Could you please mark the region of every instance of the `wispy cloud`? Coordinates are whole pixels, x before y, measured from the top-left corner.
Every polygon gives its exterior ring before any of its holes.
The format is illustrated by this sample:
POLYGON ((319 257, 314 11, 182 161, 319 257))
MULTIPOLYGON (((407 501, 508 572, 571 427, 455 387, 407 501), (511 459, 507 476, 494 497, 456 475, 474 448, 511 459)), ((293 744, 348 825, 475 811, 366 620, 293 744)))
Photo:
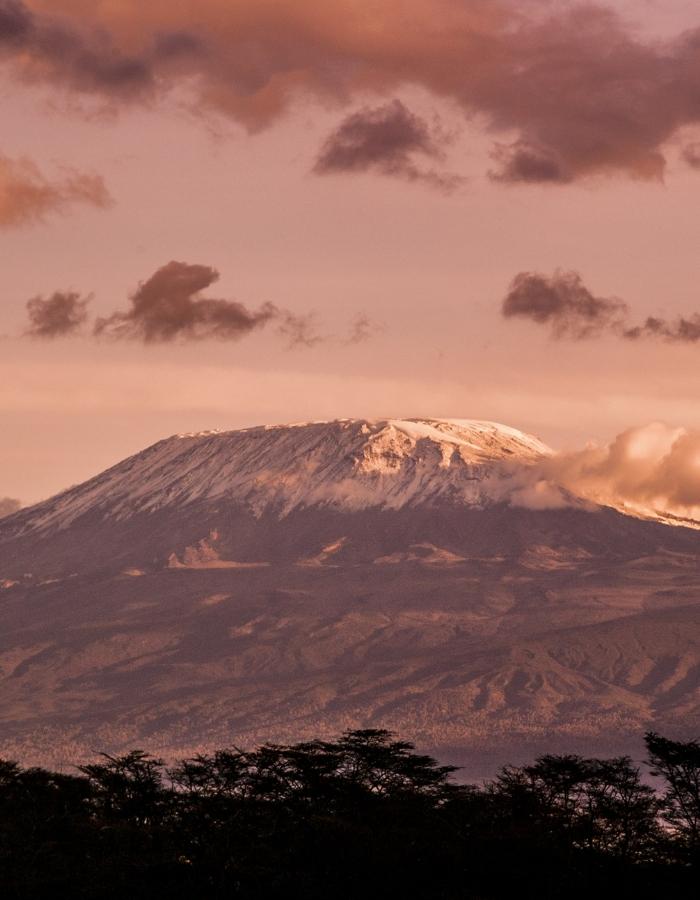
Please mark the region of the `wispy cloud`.
POLYGON ((318 332, 318 323, 316 314, 308 313, 299 315, 288 312, 280 312, 277 331, 287 339, 289 348, 305 347, 309 348, 325 342, 328 339, 318 332))
POLYGON ((381 330, 382 326, 373 320, 365 313, 358 313, 351 322, 349 333, 344 343, 352 345, 363 343, 371 339, 374 334, 381 330))
POLYGON ((68 170, 54 179, 47 178, 33 161, 27 158, 15 159, 0 155, 0 227, 14 227, 41 222, 51 213, 61 213, 74 204, 86 204, 101 208, 109 206, 112 200, 101 176, 68 170))

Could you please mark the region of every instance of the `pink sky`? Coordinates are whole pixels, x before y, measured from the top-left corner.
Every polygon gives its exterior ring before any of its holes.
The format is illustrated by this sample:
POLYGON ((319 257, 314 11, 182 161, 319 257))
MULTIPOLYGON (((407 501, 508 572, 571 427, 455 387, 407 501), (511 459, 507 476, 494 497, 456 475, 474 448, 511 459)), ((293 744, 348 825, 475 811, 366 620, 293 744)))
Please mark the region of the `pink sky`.
MULTIPOLYGON (((44 36, 0 52, 4 123, 0 160, 31 159, 54 192, 38 214, 18 223, 6 197, 17 170, 0 168, 0 205, 3 287, 0 311, 0 495, 32 502, 85 478, 171 432, 350 416, 441 416, 495 419, 536 433, 557 447, 573 447, 655 419, 700 429, 700 342, 623 341, 611 333, 580 341, 557 340, 534 321, 503 319, 499 309, 513 277, 523 271, 576 270, 594 295, 626 300, 635 322, 654 315, 670 320, 700 312, 697 210, 700 170, 684 161, 683 150, 700 139, 700 114, 681 95, 700 71, 679 63, 679 85, 640 113, 630 94, 630 115, 644 118, 644 131, 628 127, 624 95, 603 118, 589 112, 599 156, 572 127, 567 109, 542 111, 536 96, 520 102, 500 72, 500 53, 518 55, 510 40, 492 50, 488 41, 503 28, 521 28, 506 4, 448 0, 337 3, 201 0, 183 3, 26 0, 21 8, 35 12, 44 36), (138 286, 171 260, 214 267, 221 279, 203 294, 258 310, 265 302, 298 316, 311 315, 321 343, 291 347, 274 323, 234 340, 98 340, 88 332, 47 340, 27 338, 26 300, 62 290, 90 294, 93 317, 125 310, 138 286), (436 153, 415 156, 418 169, 458 174, 465 181, 448 193, 401 167, 375 165, 320 176, 311 171, 327 138, 350 113, 381 106, 396 98, 436 136, 452 133, 436 153), (212 54, 157 64, 158 91, 135 97, 100 81, 84 59, 99 26, 121 53, 140 54, 156 32, 196 33, 198 40, 219 41, 212 54), (560 166, 561 178, 511 183, 492 179, 494 142, 514 144, 524 137, 560 166), (45 38, 58 15, 82 43, 70 70, 45 38), (101 177, 112 202, 75 194, 77 177, 101 177), (458 75, 460 52, 491 81, 462 88, 458 75), (410 21, 433 23, 434 33, 393 31, 405 10, 410 21), (476 29, 476 38, 454 47, 442 25, 476 29), (365 341, 348 341, 359 315, 372 323, 365 341), (662 179, 651 169, 659 153, 666 160, 662 179), (236 44, 246 28, 256 39, 236 44)), ((619 27, 643 48, 700 25, 696 4, 668 1, 613 5, 635 16, 638 30, 619 27)), ((575 3, 535 0, 518 8, 541 18, 577 7, 575 3)), ((528 32, 528 66, 547 43, 528 32)), ((581 90, 594 90, 598 64, 594 54, 581 90)), ((636 78, 636 50, 623 58, 636 78)))

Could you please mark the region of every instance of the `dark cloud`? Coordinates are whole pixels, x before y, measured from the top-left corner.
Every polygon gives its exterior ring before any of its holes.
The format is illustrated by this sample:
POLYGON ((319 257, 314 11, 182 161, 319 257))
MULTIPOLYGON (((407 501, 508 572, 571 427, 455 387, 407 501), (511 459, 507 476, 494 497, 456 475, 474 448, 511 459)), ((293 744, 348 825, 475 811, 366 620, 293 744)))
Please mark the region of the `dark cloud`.
POLYGON ((0 57, 13 59, 20 74, 29 81, 44 81, 89 93, 129 97, 143 96, 154 88, 153 53, 143 56, 124 53, 117 49, 107 31, 94 27, 85 27, 77 21, 64 17, 34 14, 21 0, 0 0, 0 57))
MULTIPOLYGON (((15 499, 4 497, 0 497, 0 518, 10 515, 18 511, 21 507, 20 501, 15 499)), ((2 21, 0 18, 0 29, 2 26, 2 21)))
POLYGON ((517 275, 511 284, 502 306, 502 315, 507 318, 517 317, 529 319, 539 324, 548 325, 555 336, 579 339, 593 336, 606 330, 618 328, 627 316, 627 305, 618 299, 596 297, 585 287, 579 273, 558 271, 550 277, 538 273, 524 272, 517 275))
POLYGON ((198 55, 206 50, 200 38, 191 33, 184 31, 171 31, 156 34, 154 40, 154 57, 159 60, 172 60, 181 59, 198 55))
POLYGON ((0 46, 17 47, 24 47, 33 29, 33 16, 25 5, 19 0, 4 0, 0 5, 0 46))
MULTIPOLYGON (((140 341, 147 344, 210 339, 236 340, 268 325, 275 326, 276 333, 286 338, 289 347, 311 347, 330 341, 339 341, 336 336, 319 334, 316 313, 296 313, 267 302, 254 311, 237 301, 207 297, 202 294, 219 279, 219 272, 210 266, 171 261, 157 270, 150 278, 140 284, 130 298, 130 308, 97 319, 92 328, 92 335, 119 340, 140 341)), ((78 333, 88 319, 88 305, 93 296, 83 297, 79 293, 58 291, 47 298, 37 296, 26 303, 29 322, 25 335, 34 338, 66 337, 78 333)), ((366 316, 359 315, 354 321, 350 340, 343 343, 357 343, 368 338, 374 327, 366 316)))
POLYGON ((502 154, 502 167, 493 176, 509 182, 565 182, 589 175, 621 172, 638 179, 661 179, 665 165, 661 147, 679 127, 700 117, 697 94, 700 83, 700 68, 697 50, 700 32, 689 32, 667 46, 641 42, 612 10, 591 4, 581 4, 539 21, 521 25, 495 42, 500 63, 491 67, 472 85, 465 85, 464 100, 485 112, 494 127, 516 129, 520 139, 502 154))
POLYGON ((519 273, 512 281, 501 308, 504 318, 524 318, 541 325, 548 326, 555 337, 581 339, 608 334, 627 340, 660 339, 674 343, 695 343, 700 341, 700 314, 696 313, 688 317, 680 317, 672 321, 657 317, 648 317, 641 326, 630 324, 630 309, 625 302, 616 298, 596 297, 584 284, 580 275, 572 271, 557 271, 551 276, 530 272, 519 273))
POLYGON ((65 337, 78 333, 87 320, 88 316, 87 307, 91 297, 83 298, 80 294, 73 292, 55 292, 49 298, 36 297, 29 300, 26 305, 28 314, 29 324, 26 334, 34 338, 48 338, 65 337))
POLYGON ((0 154, 0 227, 14 227, 41 222, 48 214, 63 212, 74 203, 85 203, 102 209, 112 204, 111 198, 101 176, 70 171, 64 172, 62 176, 53 180, 48 179, 30 159, 12 159, 0 154))
MULTIPOLYGON (((111 4, 72 0, 33 0, 31 8, 17 0, 0 0, 0 53, 21 77, 98 96, 109 101, 146 101, 180 86, 191 93, 196 106, 228 116, 253 130, 267 126, 285 112, 296 97, 313 95, 327 103, 346 104, 369 92, 390 97, 404 85, 415 85, 451 103, 472 120, 476 115, 494 135, 508 135, 509 144, 497 143, 494 178, 504 182, 561 184, 591 175, 623 173, 639 179, 661 179, 665 170, 664 146, 680 129, 700 123, 700 27, 663 42, 646 38, 611 9, 595 3, 519 3, 514 0, 388 0, 370 6, 342 0, 331 6, 318 0, 182 0, 178 2, 126 0, 111 4)), ((347 119, 321 154, 320 171, 360 171, 387 166, 390 173, 411 177, 412 156, 432 147, 423 129, 409 118, 393 132, 402 117, 389 104, 388 125, 369 110, 347 119)))
POLYGON ((456 175, 423 168, 415 162, 415 156, 441 161, 444 156, 444 146, 449 138, 437 125, 432 127, 424 120, 412 112, 397 98, 387 104, 374 108, 366 108, 348 116, 325 141, 313 170, 317 174, 335 174, 372 171, 410 181, 420 181, 449 192, 464 180, 456 175))
POLYGON ((212 267, 171 261, 140 285, 131 298, 131 308, 97 320, 94 330, 95 334, 120 339, 140 340, 146 343, 167 343, 178 339, 193 340, 211 338, 234 341, 280 317, 281 313, 273 304, 264 304, 257 312, 236 301, 201 297, 201 293, 218 280, 220 274, 212 267))
POLYGON ((550 152, 542 148, 533 146, 522 140, 508 145, 496 144, 491 156, 498 165, 497 169, 489 173, 492 180, 508 183, 522 182, 527 183, 566 183, 572 180, 572 176, 563 167, 561 162, 550 152))

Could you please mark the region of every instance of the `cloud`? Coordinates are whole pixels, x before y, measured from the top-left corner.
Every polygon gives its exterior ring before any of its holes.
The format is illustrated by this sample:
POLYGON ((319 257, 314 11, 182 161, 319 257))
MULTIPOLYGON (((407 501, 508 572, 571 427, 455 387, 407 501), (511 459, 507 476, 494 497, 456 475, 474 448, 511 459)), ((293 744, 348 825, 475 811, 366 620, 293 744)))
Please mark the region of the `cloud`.
POLYGON ((630 310, 625 301, 615 298, 596 297, 584 284, 579 273, 558 270, 551 276, 530 272, 521 272, 513 279, 501 307, 501 315, 506 318, 523 318, 550 328, 552 335, 557 338, 583 339, 608 334, 630 341, 658 338, 673 343, 695 343, 700 341, 700 312, 671 321, 657 317, 649 317, 640 325, 629 324, 630 310))
POLYGON ((91 297, 84 298, 76 292, 63 292, 57 291, 47 298, 38 296, 27 301, 26 305, 29 321, 29 326, 26 333, 28 337, 39 338, 52 338, 69 336, 78 333, 87 320, 88 316, 87 307, 91 297))
MULTIPOLYGON (((319 334, 316 313, 295 313, 268 302, 253 310, 238 301, 207 297, 202 294, 219 279, 219 272, 211 266, 172 261, 157 270, 151 277, 141 283, 130 297, 130 307, 96 319, 92 328, 92 335, 98 338, 137 341, 147 344, 214 339, 235 341, 269 325, 275 325, 277 333, 287 339, 289 348, 303 347, 310 348, 322 343, 341 340, 333 335, 319 334)), ((84 297, 74 291, 57 291, 48 297, 37 296, 26 302, 28 324, 25 335, 34 338, 53 338, 70 336, 79 332, 88 320, 88 307, 93 295, 84 297)), ((353 322, 350 339, 341 343, 359 343, 369 338, 376 326, 362 313, 353 322)))
POLYGON ((311 313, 300 315, 281 310, 280 315, 280 323, 277 329, 278 333, 288 338, 289 348, 302 347, 311 347, 325 343, 333 343, 348 346, 361 344, 371 339, 375 333, 381 330, 381 326, 364 313, 358 313, 351 321, 347 337, 344 338, 336 334, 320 334, 317 329, 318 325, 316 313, 311 313))
POLYGON ((0 518, 10 515, 17 511, 21 508, 21 502, 15 499, 4 497, 0 497, 0 518))
POLYGON ((564 183, 592 175, 623 173, 637 179, 661 179, 665 170, 664 144, 683 128, 700 121, 700 28, 690 29, 665 42, 646 38, 612 9, 596 3, 524 4, 507 0, 388 0, 370 5, 344 0, 329 4, 314 0, 197 0, 103 3, 92 0, 0 0, 0 53, 19 77, 97 97, 108 103, 149 102, 177 89, 190 92, 193 104, 234 119, 253 131, 276 121, 299 96, 346 105, 369 93, 389 98, 404 85, 418 86, 459 108, 471 121, 476 117, 496 137, 494 179, 509 183, 564 183))
POLYGON ((682 156, 684 160, 691 168, 700 169, 700 142, 693 142, 683 147, 682 156))
POLYGON ((280 322, 277 329, 278 333, 286 337, 290 348, 301 347, 313 347, 328 340, 317 332, 316 314, 311 313, 299 315, 284 311, 279 313, 280 322))
POLYGON ((212 338, 236 340, 280 317, 280 310, 268 302, 255 311, 236 301, 201 297, 201 293, 218 280, 220 274, 212 267, 172 261, 159 269, 147 280, 141 283, 130 299, 132 308, 96 320, 94 334, 119 339, 141 340, 145 343, 166 343, 179 339, 194 340, 212 338))
POLYGON ((519 140, 511 144, 496 143, 492 152, 492 157, 499 167, 488 174, 492 180, 507 183, 568 183, 574 178, 566 169, 562 162, 552 151, 530 144, 524 140, 519 140))
POLYGON ((447 192, 454 190, 465 180, 457 175, 423 168, 415 162, 414 156, 440 161, 444 158, 444 146, 450 137, 437 125, 431 127, 426 121, 410 111, 400 100, 395 99, 385 105, 373 108, 365 108, 348 116, 326 140, 312 171, 320 175, 366 172, 370 171, 409 181, 419 181, 447 192))
POLYGON ((491 480, 489 487, 493 498, 508 501, 511 505, 539 509, 575 505, 584 502, 610 506, 643 515, 661 514, 670 518, 700 520, 700 432, 657 422, 623 431, 608 445, 592 444, 579 451, 554 454, 530 467, 506 468, 491 480))
POLYGON ((599 334, 605 330, 618 329, 627 316, 628 310, 625 303, 617 299, 596 297, 585 287, 579 274, 575 272, 558 271, 549 277, 538 273, 524 272, 517 275, 512 282, 502 305, 502 315, 506 318, 520 317, 529 319, 537 324, 548 325, 556 337, 565 337, 580 339, 599 334))
POLYGON ((63 212, 74 203, 85 203, 101 208, 107 207, 112 201, 101 176, 69 171, 63 177, 52 181, 45 177, 35 163, 28 159, 12 159, 0 154, 0 227, 13 227, 40 222, 49 214, 63 212))
POLYGON ((156 57, 155 49, 146 55, 124 53, 117 48, 108 30, 70 18, 36 13, 22 0, 0 0, 0 57, 13 61, 18 74, 30 81, 45 81, 83 92, 126 97, 142 96, 152 90, 155 78, 152 61, 156 57))
POLYGON ((364 313, 358 313, 351 323, 349 334, 345 342, 350 345, 359 344, 371 339, 374 333, 380 330, 380 326, 364 313))
POLYGON ((671 322, 657 317, 648 317, 643 325, 630 327, 623 330, 622 336, 629 340, 637 340, 647 338, 659 338, 672 343, 695 343, 700 341, 700 314, 696 313, 687 318, 682 316, 671 322))

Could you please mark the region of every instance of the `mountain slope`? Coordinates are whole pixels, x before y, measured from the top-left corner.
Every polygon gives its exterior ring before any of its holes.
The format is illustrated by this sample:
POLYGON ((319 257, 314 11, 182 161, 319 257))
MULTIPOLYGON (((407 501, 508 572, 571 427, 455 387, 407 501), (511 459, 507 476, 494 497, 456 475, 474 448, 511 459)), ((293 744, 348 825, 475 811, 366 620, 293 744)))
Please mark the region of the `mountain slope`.
POLYGON ((645 521, 587 505, 541 510, 512 508, 490 493, 490 480, 499 466, 530 466, 549 450, 536 439, 495 424, 460 420, 345 421, 171 438, 50 500, 0 521, 0 750, 41 761, 141 745, 170 755, 217 744, 329 734, 356 725, 387 726, 482 773, 526 747, 551 750, 589 741, 595 752, 630 748, 643 727, 700 730, 699 532, 645 521))
POLYGON ((243 505, 257 515, 270 508, 282 516, 297 508, 321 505, 353 510, 376 506, 394 509, 446 499, 477 505, 486 498, 481 483, 488 465, 502 459, 531 462, 551 451, 534 437, 494 423, 464 420, 416 420, 342 421, 177 435, 158 443, 91 480, 14 517, 23 532, 66 526, 95 509, 118 520, 143 512, 220 499, 243 505))

